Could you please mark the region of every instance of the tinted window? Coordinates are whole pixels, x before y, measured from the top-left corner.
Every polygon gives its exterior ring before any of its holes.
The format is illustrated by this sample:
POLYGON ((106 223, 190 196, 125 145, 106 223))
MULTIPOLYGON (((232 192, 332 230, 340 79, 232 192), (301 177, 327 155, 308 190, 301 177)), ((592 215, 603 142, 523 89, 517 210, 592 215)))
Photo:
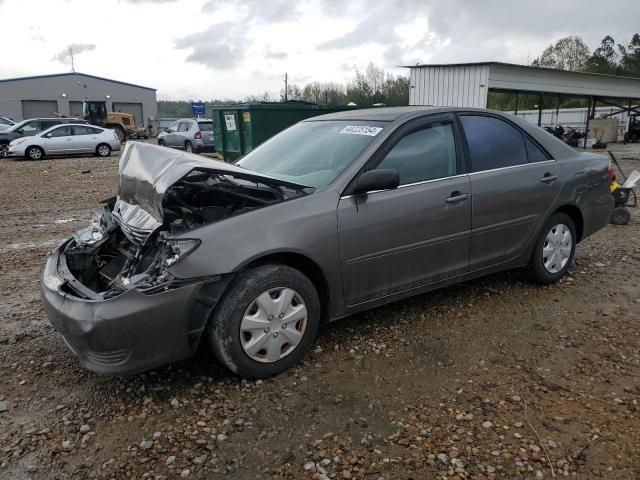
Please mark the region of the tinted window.
POLYGON ((456 169, 456 162, 455 143, 451 124, 435 124, 429 127, 409 134, 400 140, 377 167, 379 169, 390 168, 398 171, 401 185, 413 183, 455 175, 456 169))
POLYGON ((43 131, 48 129, 56 125, 58 125, 62 122, 58 121, 56 121, 44 120, 40 122, 41 124, 41 130, 43 131))
POLYGON ((463 115, 461 118, 470 151, 472 166, 474 172, 506 167, 528 163, 527 154, 522 133, 504 121, 492 117, 482 116, 463 115))
POLYGON ((105 131, 99 128, 91 127, 87 127, 90 132, 94 134, 99 134, 105 131))
POLYGON ((549 160, 549 159, 545 152, 541 150, 541 148, 536 145, 532 140, 525 136, 525 143, 528 156, 529 163, 538 162, 549 160))
POLYGON ((198 124, 201 131, 212 131, 213 129, 212 122, 199 122, 198 124))
POLYGON ((50 131, 47 135, 53 138, 57 137, 70 136, 71 132, 70 131, 71 127, 67 126, 61 126, 63 127, 56 128, 50 131))

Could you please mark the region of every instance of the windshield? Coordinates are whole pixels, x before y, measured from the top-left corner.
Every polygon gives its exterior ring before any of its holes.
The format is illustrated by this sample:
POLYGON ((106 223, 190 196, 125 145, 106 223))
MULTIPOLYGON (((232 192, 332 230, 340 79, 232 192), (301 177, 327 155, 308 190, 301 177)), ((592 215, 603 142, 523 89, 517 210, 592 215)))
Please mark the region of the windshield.
POLYGON ((358 121, 315 121, 298 123, 259 146, 237 162, 239 166, 283 180, 318 188, 329 184, 369 145, 385 126, 386 122, 358 121))
MULTIPOLYGON (((34 122, 31 120, 24 120, 20 122, 19 122, 7 129, 7 131, 12 132, 14 132, 21 129, 24 125, 31 124, 34 122)), ((28 125, 25 130, 27 131, 36 130, 31 128, 31 125, 28 125)))

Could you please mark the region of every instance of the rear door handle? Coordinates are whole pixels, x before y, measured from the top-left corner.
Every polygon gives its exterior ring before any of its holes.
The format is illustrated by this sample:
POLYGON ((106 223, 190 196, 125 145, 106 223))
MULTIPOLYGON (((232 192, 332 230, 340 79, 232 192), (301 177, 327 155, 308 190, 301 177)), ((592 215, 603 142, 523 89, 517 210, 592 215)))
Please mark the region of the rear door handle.
POLYGON ((553 175, 549 173, 545 173, 543 177, 539 180, 542 182, 546 184, 550 184, 557 180, 558 178, 558 176, 557 175, 553 175))
POLYGON ((462 193, 458 191, 451 192, 451 196, 445 199, 446 203, 450 203, 449 204, 461 202, 466 200, 469 199, 470 195, 466 193, 462 193))

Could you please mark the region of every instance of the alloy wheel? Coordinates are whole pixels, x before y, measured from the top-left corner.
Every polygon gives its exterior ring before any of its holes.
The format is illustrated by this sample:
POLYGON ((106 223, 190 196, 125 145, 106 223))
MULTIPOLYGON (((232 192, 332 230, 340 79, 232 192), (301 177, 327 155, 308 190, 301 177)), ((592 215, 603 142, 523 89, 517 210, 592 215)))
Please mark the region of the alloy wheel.
POLYGON ((99 155, 104 156, 108 156, 110 152, 108 147, 106 145, 102 145, 98 147, 98 151, 99 155))
POLYGON ((36 148, 31 148, 29 151, 29 158, 33 160, 40 160, 42 157, 42 152, 40 149, 36 148))
POLYGON ((568 226, 563 224, 557 224, 549 230, 544 242, 542 251, 543 265, 548 272, 554 274, 560 272, 566 265, 570 258, 573 246, 573 240, 571 232, 568 226))
POLYGON ((303 338, 307 327, 308 313, 304 300, 298 292, 290 288, 281 287, 270 289, 262 293, 254 299, 244 313, 240 327, 240 337, 243 350, 252 360, 263 363, 277 362, 293 352, 303 338))

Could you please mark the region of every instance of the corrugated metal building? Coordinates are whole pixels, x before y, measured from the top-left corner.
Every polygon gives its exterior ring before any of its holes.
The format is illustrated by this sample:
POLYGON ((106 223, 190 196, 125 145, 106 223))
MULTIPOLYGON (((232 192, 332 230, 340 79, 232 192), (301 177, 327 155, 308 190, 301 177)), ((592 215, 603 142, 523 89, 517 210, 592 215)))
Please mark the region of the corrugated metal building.
POLYGON ((420 105, 452 106, 486 108, 488 90, 514 92, 548 94, 558 94, 607 99, 636 100, 640 99, 640 79, 598 74, 590 74, 496 62, 479 63, 425 65, 407 66, 410 70, 410 88, 409 105, 420 105))
POLYGON ((424 105, 486 108, 490 91, 515 95, 515 114, 519 114, 518 99, 524 95, 537 97, 537 116, 527 115, 526 118, 540 126, 544 125, 543 115, 549 114, 558 121, 562 98, 577 97, 589 100, 581 130, 589 133, 589 120, 595 118, 597 104, 615 108, 607 116, 619 116, 624 113, 627 120, 633 111, 640 114, 640 78, 584 73, 496 62, 482 62, 480 63, 418 65, 405 67, 410 68, 410 84, 409 105, 424 105), (557 107, 543 111, 543 105, 551 100, 557 107))
POLYGON ((139 125, 146 126, 149 118, 157 115, 156 89, 81 73, 66 73, 18 78, 0 80, 0 116, 9 117, 17 121, 29 118, 63 116, 82 117, 82 101, 106 101, 108 111, 119 111, 133 114, 139 125))

